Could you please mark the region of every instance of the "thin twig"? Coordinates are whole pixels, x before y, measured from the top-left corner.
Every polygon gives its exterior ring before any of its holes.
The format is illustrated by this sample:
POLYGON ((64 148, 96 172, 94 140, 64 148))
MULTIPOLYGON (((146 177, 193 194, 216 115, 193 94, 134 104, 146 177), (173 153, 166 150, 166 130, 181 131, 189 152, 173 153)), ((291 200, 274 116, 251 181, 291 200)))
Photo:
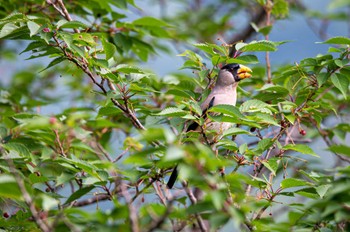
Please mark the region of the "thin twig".
MULTIPOLYGON (((182 186, 184 187, 185 191, 188 196, 190 200, 193 205, 197 203, 197 200, 194 195, 191 189, 188 187, 186 182, 182 182, 182 186)), ((195 213, 195 215, 200 231, 204 232, 208 230, 207 229, 202 218, 199 214, 195 213)))
POLYGON ((63 157, 67 157, 65 153, 61 142, 60 143, 59 133, 58 135, 58 130, 55 129, 53 130, 55 134, 55 140, 59 148, 60 152, 60 153, 63 157))
POLYGON ((45 232, 49 232, 53 231, 47 220, 44 219, 44 217, 40 217, 40 215, 36 208, 33 200, 28 192, 26 188, 22 177, 18 174, 12 159, 9 158, 6 152, 1 152, 4 154, 6 162, 7 162, 11 173, 14 177, 16 181, 21 192, 23 198, 31 213, 34 220, 34 221, 40 229, 41 231, 45 232))
POLYGON ((166 209, 165 213, 159 218, 157 220, 153 220, 151 224, 149 229, 146 231, 150 232, 154 231, 159 228, 161 227, 161 226, 165 221, 171 212, 172 208, 172 207, 174 200, 170 200, 172 201, 169 201, 167 206, 166 209))
POLYGON ((96 145, 97 147, 102 153, 108 161, 112 161, 112 159, 110 155, 108 153, 99 142, 96 141, 96 145))
POLYGON ((137 212, 134 206, 133 205, 132 199, 129 193, 125 184, 126 183, 120 183, 121 193, 126 201, 127 205, 129 209, 129 219, 131 227, 131 231, 134 232, 139 232, 140 230, 138 220, 137 212))
POLYGON ((112 162, 114 163, 120 160, 124 155, 128 153, 130 148, 129 147, 127 148, 120 154, 119 155, 119 156, 115 158, 112 162))
MULTIPOLYGON (((264 8, 266 13, 266 26, 271 26, 271 13, 273 4, 271 0, 268 0, 264 8)), ((271 65, 270 60, 269 52, 266 52, 265 58, 266 62, 267 76, 267 83, 272 83, 271 65)), ((269 41, 269 36, 267 33, 265 36, 265 40, 269 41)))

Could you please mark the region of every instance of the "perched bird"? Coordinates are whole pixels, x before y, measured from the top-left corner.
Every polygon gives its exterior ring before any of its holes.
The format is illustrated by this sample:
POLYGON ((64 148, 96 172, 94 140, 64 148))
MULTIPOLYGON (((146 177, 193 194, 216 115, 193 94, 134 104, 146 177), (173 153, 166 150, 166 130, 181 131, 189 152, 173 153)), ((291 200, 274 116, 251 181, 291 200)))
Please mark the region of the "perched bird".
MULTIPOLYGON (((243 65, 232 63, 226 65, 221 68, 218 74, 217 80, 214 87, 208 96, 201 105, 202 113, 202 117, 206 120, 207 111, 212 107, 219 104, 234 105, 236 104, 237 94, 237 90, 238 82, 243 79, 251 77, 252 70, 249 68, 243 65)), ((216 122, 205 120, 205 126, 201 128, 206 128, 206 130, 213 130, 217 132, 217 135, 221 134, 232 126, 232 123, 226 122, 216 122)), ((178 174, 177 166, 176 165, 168 181, 167 186, 170 190, 172 188, 177 178, 178 174)), ((197 122, 193 122, 187 129, 187 132, 192 131, 202 131, 197 122)), ((214 138, 212 137, 207 137, 208 142, 212 143, 214 138)), ((218 136, 215 136, 217 140, 218 136)))

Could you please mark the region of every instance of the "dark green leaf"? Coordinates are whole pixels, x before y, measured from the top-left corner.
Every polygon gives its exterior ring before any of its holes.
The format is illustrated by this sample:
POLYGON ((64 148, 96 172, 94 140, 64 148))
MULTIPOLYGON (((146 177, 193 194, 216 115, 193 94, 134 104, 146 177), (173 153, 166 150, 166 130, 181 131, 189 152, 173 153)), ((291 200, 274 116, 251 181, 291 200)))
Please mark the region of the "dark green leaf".
POLYGON ((51 61, 48 66, 40 71, 39 72, 39 73, 44 71, 50 68, 51 67, 52 67, 66 60, 66 58, 62 56, 63 57, 59 57, 51 61))
POLYGON ((91 191, 91 190, 95 188, 94 186, 90 186, 88 187, 82 188, 74 192, 67 200, 64 204, 68 204, 77 199, 85 195, 91 191))
POLYGON ((349 79, 345 76, 339 73, 336 73, 331 75, 331 80, 335 87, 340 90, 340 91, 343 95, 345 99, 347 99, 347 95, 349 84, 349 79))

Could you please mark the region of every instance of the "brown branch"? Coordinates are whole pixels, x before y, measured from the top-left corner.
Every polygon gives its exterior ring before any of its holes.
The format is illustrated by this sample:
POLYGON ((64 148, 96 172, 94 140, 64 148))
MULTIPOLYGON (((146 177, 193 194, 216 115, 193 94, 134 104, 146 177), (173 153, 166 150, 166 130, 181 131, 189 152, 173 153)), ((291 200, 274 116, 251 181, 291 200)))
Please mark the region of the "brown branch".
POLYGON ((74 202, 72 205, 72 206, 77 207, 81 207, 93 204, 97 202, 103 201, 106 200, 110 200, 110 196, 107 194, 101 194, 97 195, 88 199, 83 200, 74 202))
POLYGON ((167 206, 166 198, 165 197, 162 191, 161 190, 160 186, 158 181, 154 181, 153 183, 155 184, 152 185, 155 190, 156 195, 159 197, 163 205, 167 206))
MULTIPOLYGON (((112 162, 112 158, 111 157, 108 153, 99 142, 96 141, 96 145, 97 147, 102 153, 108 161, 112 162)), ((101 158, 102 160, 102 157, 101 158)))
MULTIPOLYGON (((264 8, 266 13, 266 26, 271 26, 271 15, 273 4, 271 0, 268 0, 264 8)), ((271 66, 269 52, 266 52, 265 59, 266 61, 267 83, 272 83, 272 79, 271 66)), ((269 40, 269 34, 265 35, 265 40, 269 40)))
POLYGON ((152 185, 156 179, 151 179, 151 180, 141 191, 137 191, 135 195, 133 196, 131 200, 132 202, 136 200, 138 196, 139 196, 146 190, 151 186, 152 186, 152 185))
POLYGON ((139 232, 140 230, 138 220, 137 212, 134 206, 133 205, 132 199, 126 187, 125 183, 120 183, 120 185, 121 193, 126 201, 127 205, 129 209, 129 219, 131 227, 131 231, 134 232, 139 232))
POLYGON ((128 153, 130 148, 129 147, 127 148, 117 157, 112 161, 114 163, 118 161, 127 153, 128 153))
MULTIPOLYGON (((313 119, 312 118, 311 122, 318 131, 321 136, 328 147, 330 147, 335 144, 329 139, 327 135, 328 133, 320 128, 317 124, 315 120, 313 119)), ((350 163, 350 159, 341 155, 336 152, 333 151, 332 153, 339 158, 339 159, 348 163, 350 163)))
POLYGON ((59 134, 58 135, 58 130, 55 129, 53 130, 55 134, 55 140, 59 148, 60 153, 63 157, 67 157, 67 156, 64 151, 62 144, 60 141, 59 134))
POLYGON ((5 159, 8 164, 11 173, 14 177, 16 181, 21 192, 23 198, 31 213, 35 223, 39 227, 41 231, 45 232, 49 232, 53 231, 47 220, 40 216, 40 214, 37 210, 35 206, 34 202, 27 190, 25 186, 25 184, 22 177, 18 174, 14 164, 12 160, 8 157, 7 153, 3 152, 1 153, 5 154, 5 159))
POLYGON ((171 212, 172 208, 172 207, 174 200, 172 200, 167 204, 166 211, 161 217, 156 220, 152 221, 152 222, 149 229, 146 231, 150 232, 154 231, 159 228, 161 227, 161 226, 167 218, 171 212))
MULTIPOLYGON (((63 2, 63 0, 46 0, 46 1, 48 4, 53 6, 67 21, 72 21, 72 19, 68 11, 63 2)), ((80 30, 75 28, 73 29, 76 33, 80 33, 80 30)))
MULTIPOLYGON (((186 182, 182 182, 182 186, 184 187, 186 193, 190 200, 192 204, 193 205, 197 203, 197 200, 194 195, 191 189, 188 187, 186 182)), ((194 215, 195 215, 200 231, 204 232, 208 230, 207 229, 202 218, 199 214, 195 213, 194 215)))

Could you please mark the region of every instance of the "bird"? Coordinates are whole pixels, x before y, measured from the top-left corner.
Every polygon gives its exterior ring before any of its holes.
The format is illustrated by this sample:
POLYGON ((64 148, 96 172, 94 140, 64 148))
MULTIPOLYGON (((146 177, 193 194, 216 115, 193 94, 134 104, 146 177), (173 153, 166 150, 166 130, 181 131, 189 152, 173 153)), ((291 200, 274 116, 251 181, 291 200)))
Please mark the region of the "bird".
MULTIPOLYGON (((211 121, 207 118, 208 110, 212 107, 216 105, 223 105, 221 104, 231 105, 235 106, 237 98, 237 88, 239 81, 248 78, 252 77, 252 70, 248 67, 241 64, 234 63, 230 63, 225 65, 220 68, 216 82, 213 88, 206 99, 205 99, 201 105, 202 113, 201 117, 205 120, 204 126, 200 127, 200 125, 196 122, 194 122, 188 126, 186 132, 193 131, 200 131, 204 128, 211 131, 216 131, 217 136, 213 137, 213 136, 206 138, 209 143, 212 143, 214 138, 218 140, 218 135, 222 135, 225 130, 229 129, 233 124, 229 122, 217 122, 211 121)), ((173 169, 172 173, 167 183, 167 188, 171 189, 175 183, 178 175, 177 164, 173 169)))

